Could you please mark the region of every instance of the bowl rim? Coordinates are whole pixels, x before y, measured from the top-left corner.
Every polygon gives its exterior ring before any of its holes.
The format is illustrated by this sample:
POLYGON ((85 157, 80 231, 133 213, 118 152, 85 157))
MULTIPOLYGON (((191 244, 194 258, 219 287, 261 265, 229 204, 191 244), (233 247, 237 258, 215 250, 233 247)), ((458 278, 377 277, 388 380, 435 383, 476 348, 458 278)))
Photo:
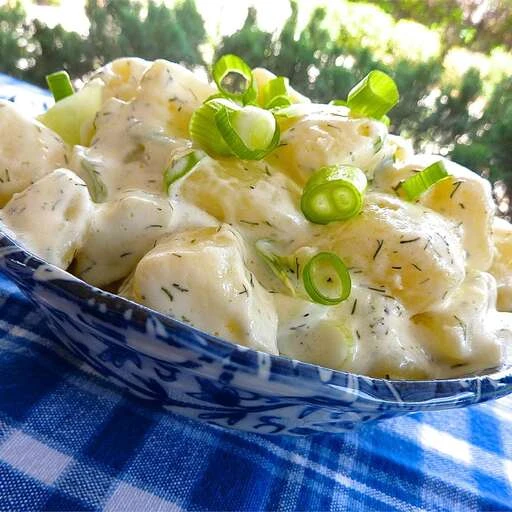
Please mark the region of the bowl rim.
MULTIPOLYGON (((183 344, 190 349, 202 352, 215 359, 231 359, 232 354, 237 354, 236 362, 229 362, 250 373, 254 373, 254 361, 261 365, 262 358, 269 358, 269 375, 283 367, 288 371, 280 374, 280 380, 286 381, 298 379, 316 388, 320 388, 325 392, 339 390, 339 382, 346 382, 351 379, 371 385, 375 383, 393 388, 395 402, 404 406, 423 405, 437 401, 446 401, 446 407, 450 407, 451 401, 461 402, 464 391, 472 393, 471 385, 476 385, 478 398, 469 403, 476 403, 494 398, 498 398, 512 392, 512 365, 493 369, 490 373, 440 379, 425 379, 417 380, 380 378, 328 368, 279 355, 270 354, 222 339, 136 302, 111 292, 93 286, 67 271, 47 262, 21 245, 12 231, 2 225, 0 220, 0 262, 5 260, 20 266, 28 267, 34 273, 41 265, 48 269, 57 277, 45 280, 46 284, 76 301, 77 299, 66 284, 71 282, 82 290, 88 299, 100 300, 108 309, 117 304, 117 310, 135 309, 145 321, 153 317, 167 328, 174 330, 184 330, 191 334, 183 344), (413 387, 425 387, 433 385, 453 389, 453 393, 440 395, 432 388, 430 399, 410 400, 400 398, 400 391, 413 387), (499 392, 487 396, 479 393, 483 380, 503 386, 499 392), (321 373, 330 375, 328 381, 322 378, 321 373), (15 253, 23 256, 20 258, 12 258, 15 253), (250 355, 257 357, 244 357, 250 355)), ((164 361, 161 357, 117 341, 119 345, 147 356, 164 361)), ((18 284, 12 277, 5 267, 2 271, 18 284)), ((166 337, 159 337, 159 341, 166 342, 166 337)), ((128 322, 135 321, 133 317, 128 322)))

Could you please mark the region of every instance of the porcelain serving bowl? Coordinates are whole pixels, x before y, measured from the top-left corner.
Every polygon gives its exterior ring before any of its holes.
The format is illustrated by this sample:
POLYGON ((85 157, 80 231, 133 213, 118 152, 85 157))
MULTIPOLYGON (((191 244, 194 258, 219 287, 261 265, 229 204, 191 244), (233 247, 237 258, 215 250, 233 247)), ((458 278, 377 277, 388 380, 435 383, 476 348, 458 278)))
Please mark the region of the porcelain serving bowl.
POLYGON ((139 397, 157 402, 165 409, 208 423, 257 433, 306 435, 323 432, 337 433, 357 428, 365 422, 420 411, 438 410, 461 407, 497 398, 512 392, 512 366, 489 374, 456 379, 428 381, 389 381, 324 368, 277 356, 273 356, 223 341, 133 302, 91 286, 68 273, 44 262, 19 246, 8 234, 0 233, 0 269, 13 280, 34 304, 59 342, 109 380, 128 389, 139 397))

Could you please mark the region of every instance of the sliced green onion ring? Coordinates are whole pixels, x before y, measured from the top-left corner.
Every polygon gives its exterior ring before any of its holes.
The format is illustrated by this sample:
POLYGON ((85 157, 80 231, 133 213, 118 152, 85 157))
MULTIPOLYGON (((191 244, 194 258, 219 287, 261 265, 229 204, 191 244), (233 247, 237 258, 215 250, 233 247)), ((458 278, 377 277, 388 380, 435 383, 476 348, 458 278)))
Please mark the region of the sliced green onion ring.
POLYGON ((287 77, 280 76, 270 80, 262 87, 261 94, 261 99, 260 103, 265 109, 269 109, 283 107, 291 105, 293 103, 288 91, 289 83, 287 77))
POLYGON ((408 178, 402 183, 401 188, 405 193, 406 196, 409 201, 414 201, 425 192, 433 185, 443 179, 449 176, 443 161, 439 161, 430 165, 418 173, 408 178))
POLYGON ((351 290, 351 278, 348 269, 342 261, 336 254, 327 252, 320 252, 311 258, 305 266, 302 275, 305 290, 314 302, 325 305, 336 305, 345 300, 349 297, 351 290), (325 294, 321 288, 332 288, 337 285, 338 290, 337 295, 325 294))
POLYGON ((265 108, 271 110, 271 109, 289 107, 292 103, 292 99, 288 96, 283 95, 279 95, 272 98, 265 106, 265 108))
POLYGON ((399 102, 399 93, 396 85, 393 79, 383 72, 378 70, 373 70, 367 76, 351 89, 348 95, 347 104, 351 111, 359 115, 376 119, 380 119, 399 102))
POLYGON ((266 239, 260 239, 255 244, 256 251, 262 258, 269 267, 272 272, 286 287, 291 292, 294 297, 296 293, 296 289, 289 276, 287 270, 289 267, 286 263, 286 258, 278 255, 274 251, 272 240, 266 239))
POLYGON ((253 78, 252 71, 248 64, 238 56, 231 54, 227 54, 220 58, 213 66, 212 74, 219 90, 225 97, 240 101, 244 104, 253 102, 257 96, 257 91, 255 82, 253 78), (245 81, 244 85, 240 87, 240 91, 228 89, 233 84, 225 83, 230 81, 229 78, 233 78, 232 75, 238 75, 238 77, 245 81))
POLYGON ((101 178, 101 173, 97 170, 95 162, 84 157, 80 161, 82 170, 84 171, 85 175, 84 177, 92 200, 96 203, 101 203, 105 202, 108 196, 108 190, 105 184, 101 178))
POLYGON ((224 140, 216 125, 215 117, 219 110, 224 108, 229 111, 233 111, 240 108, 237 104, 224 98, 215 98, 205 102, 197 109, 193 112, 189 125, 189 132, 193 141, 206 151, 211 154, 223 156, 228 156, 232 154, 231 150, 224 140))
POLYGON ((70 96, 74 94, 74 89, 69 76, 67 72, 62 70, 62 71, 55 72, 46 76, 46 81, 56 103, 57 102, 66 97, 70 96))
POLYGON ((335 165, 321 168, 313 174, 306 184, 301 199, 301 208, 305 217, 312 222, 319 224, 326 224, 333 221, 346 220, 358 214, 362 207, 367 181, 366 177, 362 170, 356 167, 347 165, 335 165))
POLYGON ((173 161, 171 165, 165 171, 163 180, 165 193, 168 193, 171 185, 186 174, 190 172, 207 154, 200 150, 191 150, 191 151, 173 161))
POLYGON ((260 160, 273 150, 279 142, 280 136, 280 132, 279 127, 272 113, 257 107, 247 106, 239 110, 235 111, 222 108, 215 114, 215 122, 218 130, 227 145, 235 156, 245 160, 260 160))

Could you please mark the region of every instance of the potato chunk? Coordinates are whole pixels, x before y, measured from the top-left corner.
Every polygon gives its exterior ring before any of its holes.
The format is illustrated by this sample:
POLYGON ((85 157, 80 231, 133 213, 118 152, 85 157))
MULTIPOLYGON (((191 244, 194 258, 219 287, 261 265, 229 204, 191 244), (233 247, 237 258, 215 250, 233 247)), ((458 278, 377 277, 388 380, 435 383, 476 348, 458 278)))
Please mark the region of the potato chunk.
POLYGON ((443 161, 450 176, 434 185, 419 198, 419 202, 423 205, 454 221, 462 227, 463 233, 462 238, 468 267, 478 270, 487 271, 492 263, 493 249, 491 234, 491 226, 495 211, 495 205, 492 194, 490 183, 475 173, 455 163, 437 156, 429 155, 416 155, 405 162, 384 169, 375 174, 375 185, 390 193, 394 193, 401 182, 418 171, 439 160, 443 161))
POLYGON ((192 114, 208 97, 218 92, 215 88, 181 65, 163 60, 156 60, 146 71, 141 81, 140 88, 136 96, 135 117, 142 110, 148 111, 151 116, 166 124, 168 133, 176 137, 189 137, 188 125, 192 114))
POLYGON ((96 131, 90 147, 75 146, 71 165, 89 186, 92 192, 101 192, 92 195, 96 203, 115 199, 128 190, 137 189, 163 196, 163 173, 175 151, 190 146, 188 126, 192 113, 207 97, 216 91, 182 66, 159 59, 148 67, 133 98, 127 103, 114 97, 104 103, 95 120, 96 131))
POLYGON ((276 340, 277 316, 272 298, 247 269, 244 262, 244 250, 240 237, 227 227, 219 228, 205 228, 183 232, 164 239, 138 263, 132 279, 129 296, 138 302, 227 340, 270 353, 277 354, 276 340))
POLYGON ((134 269, 137 263, 169 229, 171 217, 171 207, 168 200, 141 192, 127 192, 117 200, 99 205, 96 210, 92 219, 90 228, 82 248, 77 253, 73 272, 79 277, 96 286, 103 286, 125 277, 134 269))
POLYGON ((326 111, 307 115, 301 118, 282 134, 280 145, 269 158, 272 163, 278 166, 300 184, 304 184, 313 172, 324 166, 339 164, 347 164, 359 167, 371 178, 376 167, 385 159, 391 156, 392 148, 385 143, 387 136, 387 129, 384 124, 374 120, 363 118, 349 118, 330 111, 328 106, 326 111))
POLYGON ((34 119, 23 115, 11 102, 0 100, 0 207, 4 206, 16 192, 20 192, 39 179, 55 169, 66 165, 66 146, 58 135, 34 119))
POLYGON ((354 286, 349 299, 337 306, 331 307, 312 303, 300 298, 277 294, 275 298, 279 316, 278 344, 280 353, 293 358, 331 368, 379 377, 402 378, 427 378, 431 372, 429 360, 421 344, 416 340, 414 324, 409 319, 403 306, 391 297, 385 297, 374 291, 358 286, 354 286))
POLYGON ((192 172, 174 185, 172 190, 175 197, 184 199, 202 209, 219 220, 236 226, 250 241, 260 238, 270 238, 288 240, 303 236, 309 232, 311 225, 305 218, 300 209, 301 190, 292 180, 263 162, 254 162, 231 159, 216 160, 206 156, 197 165, 192 172))
POLYGON ((101 79, 105 85, 103 92, 103 97, 104 101, 113 97, 126 101, 130 101, 135 95, 142 76, 145 71, 151 64, 150 62, 140 58, 128 57, 116 59, 97 70, 92 76, 90 80, 97 78, 101 79))
POLYGON ((316 239, 317 246, 333 251, 341 257, 361 283, 397 298, 412 314, 421 312, 443 301, 448 293, 460 285, 465 276, 463 250, 455 226, 434 212, 418 205, 411 204, 385 194, 372 193, 367 195, 365 207, 359 215, 345 222, 333 223, 320 230, 316 239))
POLYGON ((1 220, 5 226, 16 234, 16 238, 29 250, 48 262, 61 268, 66 269, 71 262, 75 253, 82 245, 91 219, 93 205, 90 199, 85 183, 71 171, 64 169, 57 169, 39 180, 20 193, 14 195, 1 212, 1 220))
POLYGON ((471 271, 464 282, 452 295, 448 303, 442 307, 435 308, 431 311, 417 315, 412 319, 421 329, 421 337, 437 365, 447 364, 457 374, 469 373, 475 369, 491 368, 500 364, 502 352, 502 347, 498 331, 502 326, 502 320, 508 320, 509 331, 512 324, 512 315, 507 313, 496 313, 496 282, 490 274, 476 271, 471 271))

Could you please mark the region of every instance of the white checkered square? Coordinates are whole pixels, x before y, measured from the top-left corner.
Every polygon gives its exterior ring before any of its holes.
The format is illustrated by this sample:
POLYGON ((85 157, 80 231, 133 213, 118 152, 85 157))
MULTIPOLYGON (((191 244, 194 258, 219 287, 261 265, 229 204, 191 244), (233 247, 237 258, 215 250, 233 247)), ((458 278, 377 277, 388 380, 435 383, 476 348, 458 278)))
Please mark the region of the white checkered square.
POLYGON ((130 510, 150 510, 153 512, 179 512, 182 510, 175 504, 165 500, 155 495, 132 486, 126 483, 122 482, 116 489, 105 505, 104 512, 118 512, 130 510))
POLYGON ((14 431, 4 442, 0 447, 0 460, 8 464, 14 468, 48 485, 53 484, 71 462, 72 458, 53 449, 25 434, 19 431, 14 431))

